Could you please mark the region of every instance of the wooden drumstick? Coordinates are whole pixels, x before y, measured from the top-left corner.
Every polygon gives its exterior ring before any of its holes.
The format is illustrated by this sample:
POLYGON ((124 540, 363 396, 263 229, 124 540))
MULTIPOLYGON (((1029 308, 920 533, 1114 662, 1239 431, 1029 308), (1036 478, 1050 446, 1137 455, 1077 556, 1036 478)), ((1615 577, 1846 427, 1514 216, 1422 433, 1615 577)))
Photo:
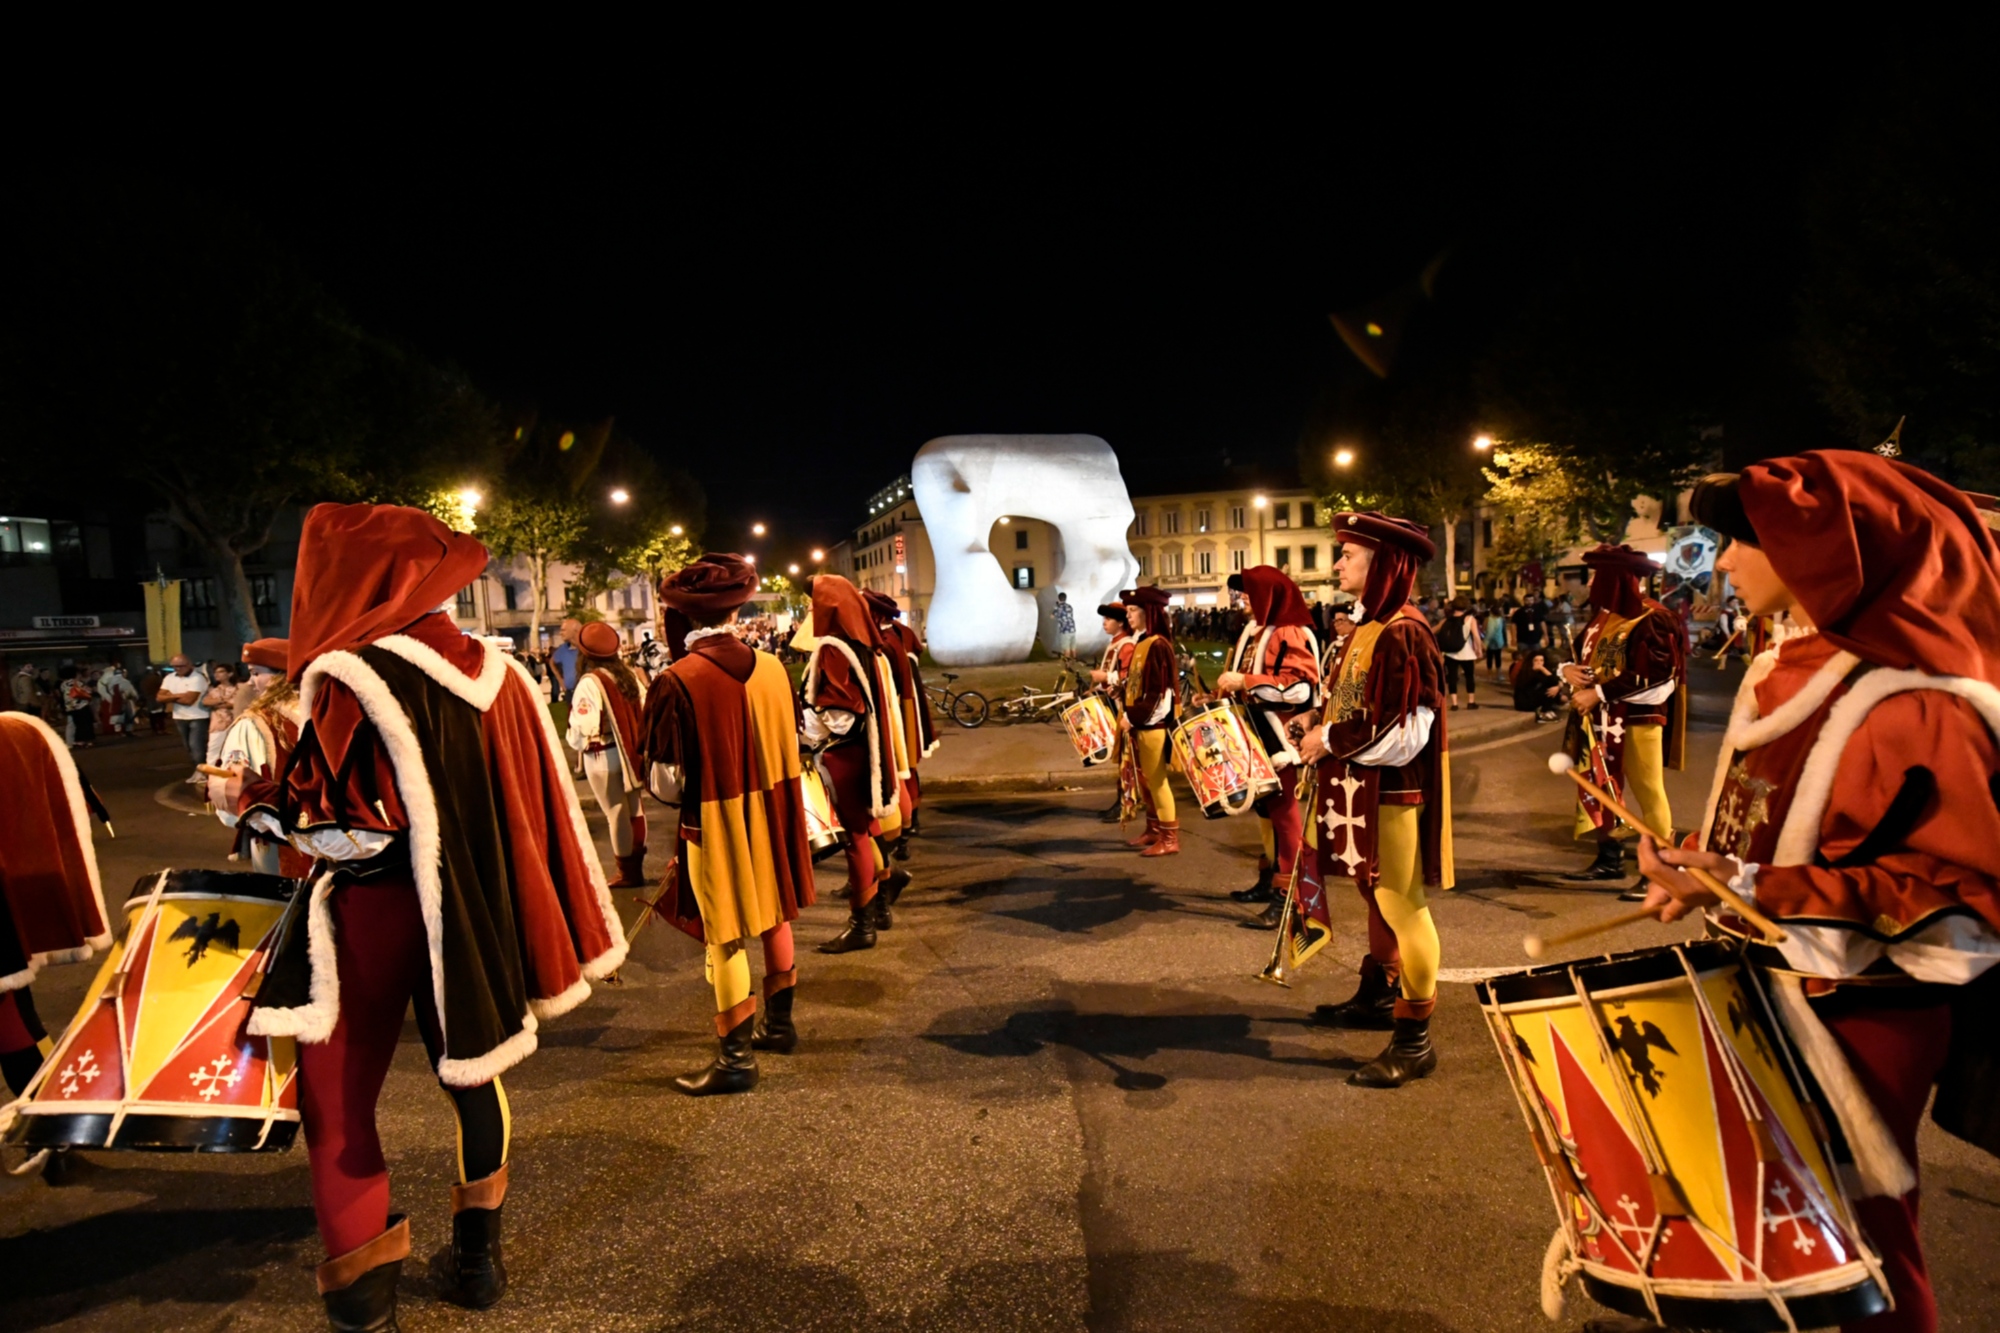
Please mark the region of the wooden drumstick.
POLYGON ((237 776, 233 770, 204 763, 196 765, 197 771, 211 777, 226 779, 237 776))
POLYGON ((1656 919, 1652 909, 1639 908, 1600 922, 1570 930, 1548 938, 1532 933, 1523 937, 1524 951, 1530 959, 1540 959, 1548 949, 1643 921, 1656 919))
MULTIPOLYGON (((1770 943, 1780 943, 1788 937, 1784 931, 1711 873, 1698 866, 1689 865, 1675 867, 1694 878, 1743 919, 1758 928, 1770 943)), ((1669 848, 1673 845, 1670 840, 1644 823, 1618 800, 1576 771, 1574 763, 1567 755, 1559 753, 1549 759, 1551 771, 1570 777, 1580 788, 1621 819, 1636 832, 1651 837, 1659 847, 1669 848)))

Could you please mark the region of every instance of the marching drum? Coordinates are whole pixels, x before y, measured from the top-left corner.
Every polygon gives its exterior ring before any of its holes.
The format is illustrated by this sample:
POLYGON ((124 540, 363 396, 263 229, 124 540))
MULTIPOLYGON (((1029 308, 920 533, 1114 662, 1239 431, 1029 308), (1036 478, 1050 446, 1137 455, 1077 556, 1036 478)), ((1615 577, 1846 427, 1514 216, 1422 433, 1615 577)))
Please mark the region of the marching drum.
POLYGON ((1259 798, 1280 788, 1279 780, 1261 743, 1255 738, 1236 704, 1213 700, 1190 711, 1172 735, 1173 749, 1205 816, 1210 819, 1239 815, 1250 809, 1259 798))
POLYGON ((1086 768, 1108 760, 1115 749, 1118 733, 1116 716, 1102 695, 1091 694, 1083 697, 1063 710, 1062 718, 1070 739, 1086 768))
POLYGON ((142 879, 125 906, 129 929, 111 948, 75 1016, 21 1100, 4 1142, 32 1150, 57 1147, 223 1152, 284 1150, 299 1128, 294 1040, 249 1036, 245 1026, 294 893, 305 894, 304 884, 272 876, 195 870, 165 872, 142 879))
POLYGON ((817 862, 840 845, 843 830, 828 795, 824 781, 815 765, 808 763, 802 766, 800 777, 804 803, 808 839, 813 859, 817 862))
POLYGON ((1561 1246, 1592 1297, 1609 1308, 1674 1326, 1755 1330, 1847 1325, 1888 1308, 1879 1262, 1862 1237, 1839 1175, 1838 1150, 1826 1133, 1801 1062, 1775 1020, 1760 979, 1730 942, 1701 941, 1534 969, 1478 983, 1478 996, 1521 1106, 1561 1217, 1561 1246))

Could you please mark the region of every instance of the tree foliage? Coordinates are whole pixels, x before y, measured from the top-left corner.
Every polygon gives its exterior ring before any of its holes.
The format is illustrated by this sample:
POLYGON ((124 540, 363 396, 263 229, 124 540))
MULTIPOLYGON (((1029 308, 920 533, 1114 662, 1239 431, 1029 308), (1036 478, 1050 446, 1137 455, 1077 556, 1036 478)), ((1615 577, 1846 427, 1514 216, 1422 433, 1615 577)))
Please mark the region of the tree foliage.
POLYGON ((1492 465, 1482 470, 1490 488, 1485 499, 1496 511, 1495 539, 1487 558, 1489 569, 1508 579, 1530 564, 1548 564, 1557 556, 1587 538, 1593 541, 1616 540, 1631 513, 1629 503, 1621 504, 1618 498, 1621 489, 1601 476, 1582 472, 1555 450, 1541 444, 1528 443, 1497 447, 1492 465))

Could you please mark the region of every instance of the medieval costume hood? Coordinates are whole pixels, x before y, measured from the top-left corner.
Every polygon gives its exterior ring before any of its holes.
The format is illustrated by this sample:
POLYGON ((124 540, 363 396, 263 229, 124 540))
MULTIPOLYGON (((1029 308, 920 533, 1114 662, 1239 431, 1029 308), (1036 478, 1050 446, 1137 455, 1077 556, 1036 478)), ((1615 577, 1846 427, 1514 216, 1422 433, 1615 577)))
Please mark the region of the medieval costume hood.
POLYGON ((1239 576, 1231 576, 1232 587, 1239 577, 1254 618, 1259 625, 1269 628, 1285 626, 1312 627, 1311 613, 1296 583, 1275 566, 1261 565, 1247 569, 1239 576))
POLYGON ((87 960, 94 950, 109 947, 113 934, 104 902, 82 783, 63 739, 37 717, 21 713, 0 713, 0 786, 8 795, 0 804, 0 992, 26 987, 45 964, 87 960))
POLYGON ((822 574, 814 577, 811 582, 812 634, 818 638, 836 636, 869 649, 882 648, 876 626, 875 618, 857 587, 842 576, 822 574))
POLYGON ((2000 683, 2000 550, 1970 498, 1918 468, 1865 452, 1815 451, 1755 464, 1741 472, 1734 487, 1747 520, 1774 569, 1827 640, 1876 665, 2000 683))
POLYGON ((297 683, 310 663, 325 651, 358 649, 411 626, 474 581, 489 562, 486 548, 472 537, 453 531, 432 515, 407 507, 363 504, 318 504, 308 513, 302 529, 294 585, 288 673, 297 683))
POLYGON ((900 619, 902 610, 898 603, 892 598, 873 590, 865 590, 862 595, 869 608, 875 613, 880 621, 891 621, 900 619))
POLYGON ((1583 562, 1594 572, 1587 596, 1593 609, 1609 612, 1623 619, 1634 618, 1646 608, 1642 581, 1657 568, 1645 554, 1628 546, 1603 543, 1585 553, 1583 562))
POLYGON ((1336 539, 1343 545, 1351 543, 1368 548, 1373 553, 1361 604, 1368 620, 1385 622, 1407 603, 1418 569, 1434 557, 1435 547, 1424 528, 1408 520, 1393 517, 1374 511, 1336 513, 1333 520, 1336 539))

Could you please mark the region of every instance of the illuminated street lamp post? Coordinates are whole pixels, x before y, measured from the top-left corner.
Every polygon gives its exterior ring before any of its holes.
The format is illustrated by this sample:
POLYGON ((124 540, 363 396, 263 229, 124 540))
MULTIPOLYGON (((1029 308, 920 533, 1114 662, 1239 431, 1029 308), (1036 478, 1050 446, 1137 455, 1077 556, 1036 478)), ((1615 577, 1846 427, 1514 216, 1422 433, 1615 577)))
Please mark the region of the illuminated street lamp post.
POLYGON ((1258 558, 1256 562, 1259 566, 1267 563, 1265 548, 1265 521, 1269 503, 1268 499, 1265 495, 1259 494, 1253 497, 1253 507, 1257 514, 1257 538, 1258 558))

